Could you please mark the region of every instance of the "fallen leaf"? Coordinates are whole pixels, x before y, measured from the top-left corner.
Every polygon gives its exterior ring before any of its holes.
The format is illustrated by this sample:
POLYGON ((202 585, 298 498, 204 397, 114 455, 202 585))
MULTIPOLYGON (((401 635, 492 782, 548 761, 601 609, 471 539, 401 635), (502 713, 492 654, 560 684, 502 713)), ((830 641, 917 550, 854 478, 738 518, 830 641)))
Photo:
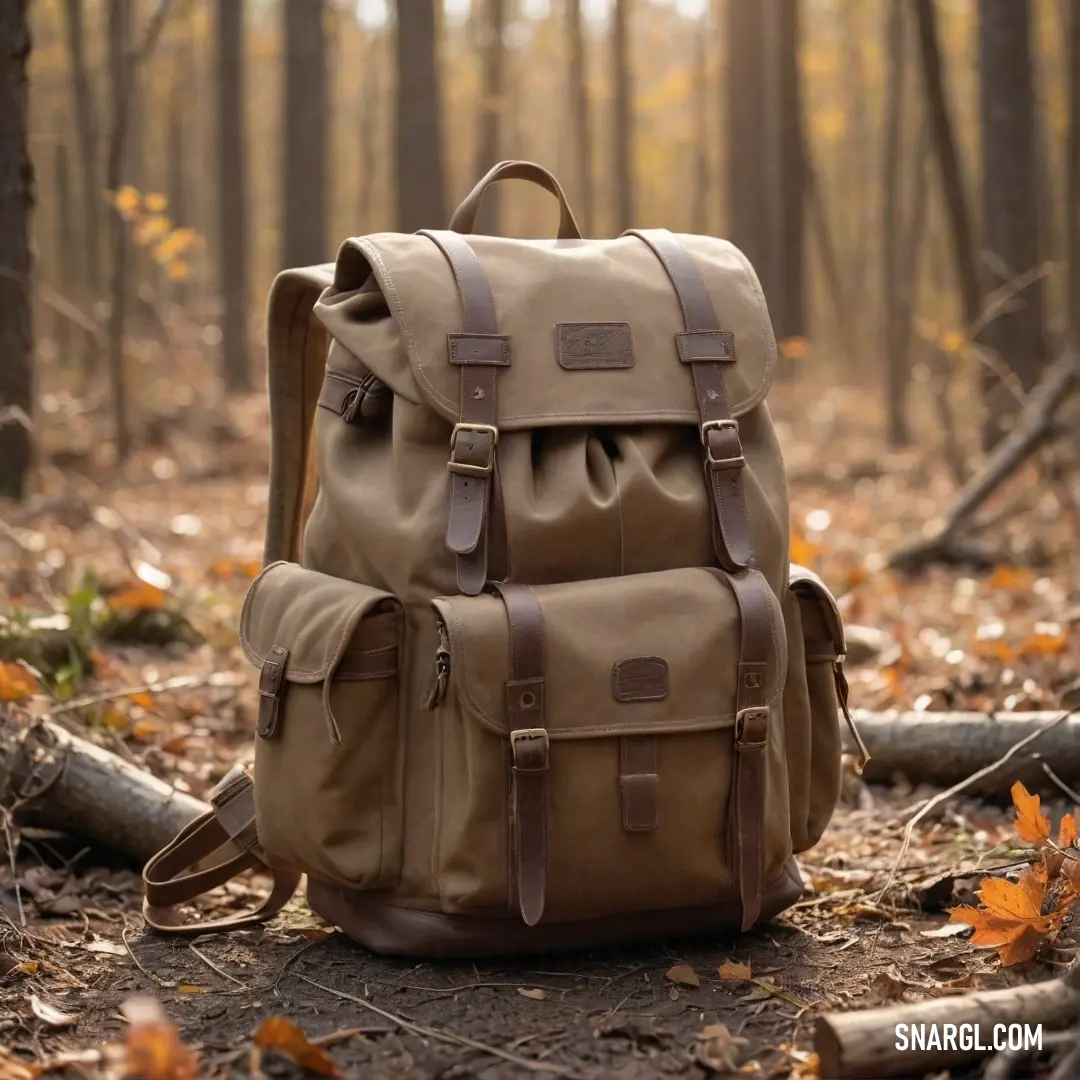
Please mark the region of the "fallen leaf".
POLYGON ((179 993, 191 995, 196 994, 201 994, 206 992, 204 988, 200 986, 192 984, 180 984, 176 987, 179 993))
POLYGON ((102 939, 84 943, 83 948, 93 953, 123 956, 127 955, 127 949, 123 944, 102 939))
POLYGON ((158 610, 164 607, 167 601, 167 593, 153 585, 141 582, 118 590, 109 596, 107 602, 109 609, 114 612, 153 610, 158 610))
POLYGON ((34 1080, 42 1074, 40 1066, 29 1064, 10 1055, 7 1050, 0 1048, 0 1080, 34 1080))
POLYGON ((669 981, 682 985, 696 987, 700 987, 700 980, 696 972, 688 964, 683 963, 672 966, 665 974, 665 978, 669 981))
POLYGON ((963 933, 970 928, 968 924, 960 922, 948 922, 933 930, 928 930, 920 931, 920 936, 931 938, 949 938, 963 933))
POLYGON ((790 1073, 788 1080, 813 1080, 820 1076, 820 1060, 819 1056, 816 1052, 810 1054, 805 1061, 798 1062, 790 1073))
POLYGON ((717 969, 717 975, 721 980, 730 981, 745 981, 751 979, 751 969, 749 965, 744 964, 732 961, 726 961, 717 969))
POLYGON ((0 661, 0 701, 19 702, 27 699, 38 691, 38 682, 34 677, 23 665, 16 663, 9 663, 0 661))
POLYGON ((733 1035, 723 1023, 715 1023, 703 1028, 697 1035, 698 1045, 696 1057, 699 1063, 717 1072, 729 1073, 738 1070, 741 1049, 749 1044, 749 1039, 733 1035))
POLYGON ((1062 847, 1067 847, 1074 844, 1078 836, 1076 823, 1072 814, 1065 814, 1060 821, 1059 826, 1058 844, 1062 847))
POLYGON ((302 1028, 288 1019, 274 1016, 265 1020, 256 1033, 253 1040, 255 1045, 263 1049, 271 1049, 288 1058, 301 1068, 324 1077, 336 1077, 340 1075, 337 1065, 323 1050, 310 1044, 302 1028))
POLYGON ((162 1015, 161 1019, 133 1025, 124 1034, 124 1066, 123 1075, 141 1080, 192 1080, 198 1074, 198 1061, 193 1051, 182 1043, 175 1025, 162 1015))
POLYGON ((1004 878, 985 878, 980 881, 980 889, 976 892, 983 904, 989 911, 1003 919, 1015 921, 1038 921, 1042 915, 1042 903, 1045 897, 1045 882, 1039 880, 1037 875, 1028 868, 1020 876, 1019 881, 1015 884, 1004 878))
POLYGON ((1012 785, 1011 793, 1016 813, 1015 829, 1020 838, 1031 843, 1039 844, 1050 838, 1050 821, 1040 810, 1040 797, 1036 794, 1031 794, 1022 782, 1018 781, 1012 785))
POLYGON ((47 1025, 54 1027, 65 1027, 77 1024, 78 1016, 74 1014, 68 1014, 42 1000, 36 995, 31 995, 30 1000, 31 1008, 35 1016, 47 1025))
POLYGON ((529 988, 519 987, 516 992, 522 996, 534 1000, 544 1000, 546 996, 544 989, 534 988, 529 988))

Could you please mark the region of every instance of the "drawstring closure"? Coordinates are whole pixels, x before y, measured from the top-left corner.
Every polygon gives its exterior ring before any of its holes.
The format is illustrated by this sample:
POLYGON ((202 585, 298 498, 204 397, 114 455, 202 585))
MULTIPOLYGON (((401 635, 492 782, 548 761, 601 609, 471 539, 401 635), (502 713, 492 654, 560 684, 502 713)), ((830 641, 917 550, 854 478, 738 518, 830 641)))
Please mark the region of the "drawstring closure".
POLYGON ((860 759, 854 765, 856 774, 861 776, 866 766, 871 761, 871 756, 860 735, 850 711, 848 702, 849 692, 849 685, 844 671, 842 658, 837 658, 833 663, 833 669, 838 701, 852 737, 859 751, 860 759))

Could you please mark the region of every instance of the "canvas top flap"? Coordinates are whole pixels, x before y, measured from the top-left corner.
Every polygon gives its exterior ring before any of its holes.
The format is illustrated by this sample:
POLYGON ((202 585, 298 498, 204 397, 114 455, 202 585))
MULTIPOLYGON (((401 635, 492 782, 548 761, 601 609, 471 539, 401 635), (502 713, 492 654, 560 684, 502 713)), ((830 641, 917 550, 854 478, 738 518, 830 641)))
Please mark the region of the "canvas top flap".
MULTIPOLYGON (((524 240, 472 235, 466 239, 478 258, 490 286, 498 334, 509 337, 509 365, 497 371, 498 426, 508 430, 582 423, 697 423, 699 417, 692 374, 679 358, 675 335, 685 329, 679 299, 662 263, 644 241, 632 235, 608 240, 524 240)), ((439 247, 425 235, 385 233, 347 240, 339 252, 333 285, 321 296, 314 313, 329 332, 401 397, 430 406, 450 421, 458 420, 461 375, 448 356, 448 335, 463 332, 462 304, 452 268, 439 247)), ((702 236, 680 236, 702 279, 722 329, 733 332, 735 360, 723 365, 731 415, 744 414, 763 400, 774 376, 777 350, 761 286, 746 257, 728 241, 702 236)))

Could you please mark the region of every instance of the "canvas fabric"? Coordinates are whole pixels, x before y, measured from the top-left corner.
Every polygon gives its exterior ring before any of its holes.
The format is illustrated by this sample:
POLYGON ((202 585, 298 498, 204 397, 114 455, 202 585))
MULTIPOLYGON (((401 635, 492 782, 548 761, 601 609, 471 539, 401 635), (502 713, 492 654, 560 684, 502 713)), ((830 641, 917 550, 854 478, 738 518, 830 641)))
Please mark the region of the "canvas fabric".
POLYGON ((793 903, 802 888, 794 856, 818 841, 838 801, 841 770, 840 714, 848 717, 843 623, 834 597, 815 573, 789 564, 789 498, 783 460, 766 401, 778 355, 762 288, 746 257, 727 240, 640 229, 613 239, 582 239, 559 183, 536 164, 506 161, 483 178, 444 230, 347 239, 333 264, 281 273, 269 295, 270 484, 264 566, 243 603, 239 637, 260 688, 252 767, 234 769, 216 790, 211 809, 146 866, 146 919, 160 930, 191 933, 257 922, 276 912, 306 874, 310 906, 376 952, 437 956, 530 952, 754 925, 793 903), (481 197, 491 182, 535 181, 559 200, 558 238, 537 241, 470 235, 481 197), (233 875, 251 868, 271 871, 275 886, 260 909, 207 922, 188 917, 184 904, 233 875))

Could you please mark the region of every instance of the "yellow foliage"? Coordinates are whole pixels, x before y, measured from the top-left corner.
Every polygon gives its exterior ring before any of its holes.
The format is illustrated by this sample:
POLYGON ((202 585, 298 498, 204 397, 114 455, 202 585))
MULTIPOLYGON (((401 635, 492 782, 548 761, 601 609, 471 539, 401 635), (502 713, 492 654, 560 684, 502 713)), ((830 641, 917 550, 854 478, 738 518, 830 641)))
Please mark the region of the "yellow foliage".
POLYGON ((168 198, 165 194, 158 192, 146 193, 143 203, 147 211, 156 214, 161 214, 168 208, 169 202, 168 198))
POLYGON ((198 241, 198 234, 192 228, 182 228, 171 231, 155 245, 153 255, 158 262, 165 263, 183 254, 198 241))
POLYGON ((169 235, 173 225, 168 218, 159 214, 151 214, 140 219, 135 223, 133 234, 134 243, 141 246, 147 246, 169 235))
POLYGON ((797 336, 784 339, 777 344, 784 359, 793 360, 800 360, 805 358, 808 352, 808 340, 804 337, 797 336))
POLYGON ((636 105, 638 110, 645 112, 679 105, 689 101, 692 90, 691 72, 685 67, 679 66, 671 69, 666 76, 657 86, 647 93, 638 97, 636 105))
POLYGON ((138 216, 141 204, 141 199, 139 191, 130 185, 124 185, 115 192, 106 194, 106 198, 125 220, 132 221, 138 216))
POLYGON ((847 115, 844 109, 838 106, 833 106, 828 108, 822 109, 812 115, 811 120, 811 130, 816 137, 828 141, 834 140, 843 136, 847 128, 847 115))
POLYGON ((169 279, 175 282, 179 282, 186 281, 189 276, 189 264, 182 259, 177 258, 168 262, 166 266, 166 272, 169 279))
POLYGON ((965 350, 967 343, 965 335, 958 331, 948 331, 942 335, 938 340, 938 345, 944 352, 952 354, 959 354, 965 350))

